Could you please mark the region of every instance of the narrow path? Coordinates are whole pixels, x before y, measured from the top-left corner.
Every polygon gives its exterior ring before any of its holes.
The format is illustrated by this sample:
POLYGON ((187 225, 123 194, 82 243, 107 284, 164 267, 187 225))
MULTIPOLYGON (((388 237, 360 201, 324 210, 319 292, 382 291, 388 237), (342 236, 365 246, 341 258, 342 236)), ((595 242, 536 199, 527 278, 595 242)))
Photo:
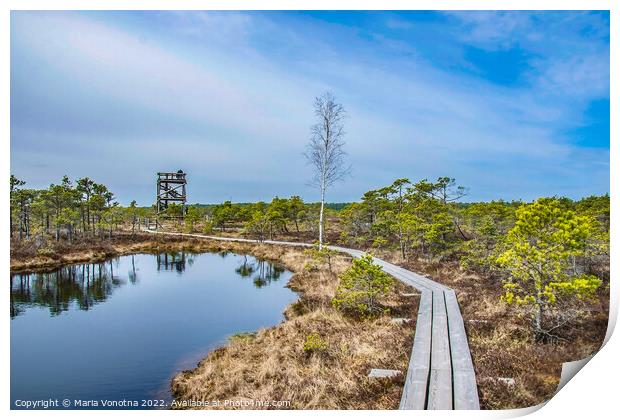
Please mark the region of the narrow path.
MULTIPOLYGON (((412 352, 399 409, 480 409, 475 374, 462 317, 455 292, 451 289, 426 277, 380 259, 374 257, 374 262, 382 267, 384 271, 399 280, 417 289, 421 294, 412 352)), ((312 247, 312 244, 293 242, 266 240, 261 242, 257 240, 146 230, 151 233, 200 238, 223 241, 257 243, 302 247, 312 247)), ((337 246, 327 246, 330 249, 356 257, 363 256, 363 251, 337 246)))

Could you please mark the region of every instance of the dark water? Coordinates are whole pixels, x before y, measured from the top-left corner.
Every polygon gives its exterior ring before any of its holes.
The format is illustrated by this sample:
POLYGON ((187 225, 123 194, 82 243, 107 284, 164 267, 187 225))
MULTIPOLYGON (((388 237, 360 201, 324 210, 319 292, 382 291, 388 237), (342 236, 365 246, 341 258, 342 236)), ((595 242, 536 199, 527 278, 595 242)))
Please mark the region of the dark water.
POLYGON ((61 400, 70 399, 72 408, 75 400, 97 400, 101 409, 101 400, 140 400, 152 399, 170 401, 169 381, 180 370, 191 368, 210 350, 223 344, 231 334, 274 325, 283 319, 282 311, 298 296, 285 286, 291 273, 264 261, 258 261, 254 257, 231 254, 177 254, 123 256, 101 264, 73 265, 48 274, 15 275, 11 277, 11 408, 28 401, 55 399, 61 400))

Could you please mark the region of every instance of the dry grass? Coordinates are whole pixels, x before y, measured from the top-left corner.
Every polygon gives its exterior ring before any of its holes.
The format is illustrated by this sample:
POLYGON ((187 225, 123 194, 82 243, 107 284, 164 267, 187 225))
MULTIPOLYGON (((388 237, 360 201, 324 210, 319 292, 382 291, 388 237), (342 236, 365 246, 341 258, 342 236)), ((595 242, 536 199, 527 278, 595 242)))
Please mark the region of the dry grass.
POLYGON ((363 321, 345 317, 331 306, 337 283, 337 275, 350 265, 349 257, 336 256, 331 274, 325 267, 318 270, 308 268, 309 257, 301 250, 275 247, 256 246, 248 252, 263 258, 272 257, 275 250, 279 250, 279 260, 295 273, 290 282, 290 286, 301 293, 300 300, 286 309, 287 321, 271 328, 259 330, 255 336, 232 338, 226 346, 211 353, 195 369, 183 372, 172 380, 173 393, 178 401, 247 401, 291 401, 290 408, 317 409, 392 409, 398 407, 403 383, 403 377, 390 380, 371 380, 367 376, 371 368, 396 369, 406 373, 411 350, 417 303, 415 298, 400 296, 411 289, 395 281, 394 291, 381 302, 391 312, 376 319, 363 321), (307 336, 316 332, 327 344, 327 350, 308 353, 303 348, 307 336), (391 316, 414 318, 411 322, 400 325, 390 322, 391 316))
POLYGON ((371 367, 393 368, 405 372, 411 346, 411 326, 401 326, 390 323, 386 316, 371 322, 360 323, 347 319, 334 310, 315 310, 271 328, 259 331, 255 338, 232 339, 226 347, 214 351, 193 370, 183 372, 175 377, 171 385, 176 399, 201 401, 226 400, 291 401, 291 408, 316 409, 358 409, 397 408, 402 388, 402 379, 384 381, 367 379, 367 375, 371 367), (317 333, 328 343, 328 350, 318 353, 306 354, 302 348, 308 334, 317 333))
POLYGON ((138 252, 145 248, 154 247, 156 244, 152 235, 141 233, 115 233, 112 239, 104 238, 94 238, 80 239, 70 243, 64 241, 58 242, 48 239, 43 239, 28 241, 11 241, 10 266, 11 272, 40 271, 53 270, 63 265, 76 263, 99 262, 115 256, 138 252))

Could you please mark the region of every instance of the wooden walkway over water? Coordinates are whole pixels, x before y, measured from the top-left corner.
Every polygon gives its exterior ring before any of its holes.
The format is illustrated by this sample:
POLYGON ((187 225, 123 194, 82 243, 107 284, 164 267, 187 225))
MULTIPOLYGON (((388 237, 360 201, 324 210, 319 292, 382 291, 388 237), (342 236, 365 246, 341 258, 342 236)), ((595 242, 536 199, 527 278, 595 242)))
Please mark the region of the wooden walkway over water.
MULTIPOLYGON (((375 257, 375 263, 381 265, 384 271, 399 280, 417 289, 421 294, 413 346, 399 409, 480 409, 475 374, 462 317, 455 292, 451 289, 423 276, 375 257)), ((256 239, 228 238, 206 235, 148 231, 154 233, 201 238, 225 241, 259 243, 256 239)), ((314 245, 303 243, 265 240, 260 243, 286 246, 309 247, 314 245)), ((337 246, 329 246, 330 249, 356 257, 362 256, 365 252, 337 246)))

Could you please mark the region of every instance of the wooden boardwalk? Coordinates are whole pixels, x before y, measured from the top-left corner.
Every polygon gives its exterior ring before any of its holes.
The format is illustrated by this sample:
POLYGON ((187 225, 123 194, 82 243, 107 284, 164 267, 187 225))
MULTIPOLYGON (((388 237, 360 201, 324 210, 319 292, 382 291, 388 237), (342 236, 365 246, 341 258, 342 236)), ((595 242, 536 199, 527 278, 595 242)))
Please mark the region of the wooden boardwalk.
MULTIPOLYGON (((377 258, 373 258, 375 263, 381 265, 384 271, 399 280, 417 289, 421 294, 413 346, 399 409, 439 409, 443 410, 458 409, 480 409, 475 374, 463 321, 455 292, 451 289, 423 276, 377 258)), ((238 242, 259 243, 255 240, 238 238, 228 238, 206 235, 148 231, 154 233, 238 242)), ((264 240, 260 243, 311 248, 312 244, 293 242, 264 240)), ((356 257, 362 256, 365 252, 337 246, 329 246, 330 249, 356 257)))

